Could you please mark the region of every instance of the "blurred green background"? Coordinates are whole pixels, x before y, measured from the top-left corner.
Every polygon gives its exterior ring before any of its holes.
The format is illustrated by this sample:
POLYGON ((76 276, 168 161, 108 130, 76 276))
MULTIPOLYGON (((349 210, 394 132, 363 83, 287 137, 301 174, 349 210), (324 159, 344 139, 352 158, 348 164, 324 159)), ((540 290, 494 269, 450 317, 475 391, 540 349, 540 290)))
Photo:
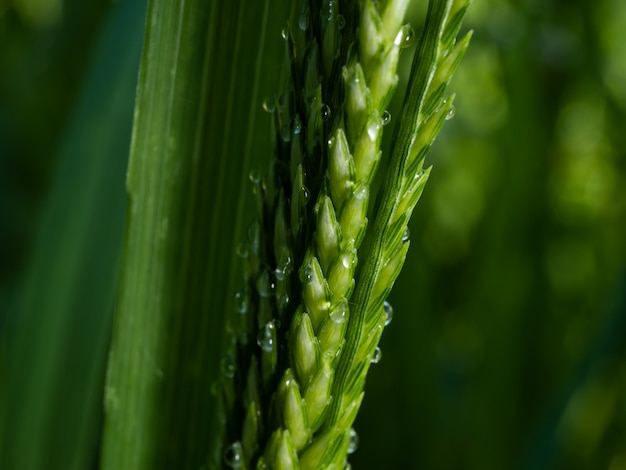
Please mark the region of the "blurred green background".
MULTIPOLYGON (((371 369, 365 401, 355 426, 360 437, 360 449, 350 458, 353 468, 494 469, 626 469, 626 192, 626 44, 626 3, 621 0, 580 1, 514 1, 474 0, 464 26, 475 30, 473 41, 450 87, 456 94, 456 116, 448 122, 428 158, 435 169, 413 217, 409 257, 390 300, 396 313, 382 340, 383 360, 371 369)), ((146 8, 144 1, 1 0, 0 17, 0 469, 96 468, 101 424, 102 387, 126 219, 124 181, 146 8)), ((277 31, 269 30, 262 96, 273 94, 282 59, 277 31)), ((257 151, 252 167, 263 167, 271 149, 269 121, 256 119, 257 151)), ((413 10, 411 21, 419 35, 424 4, 413 10)), ((242 196, 251 206, 250 188, 241 188, 242 196)))

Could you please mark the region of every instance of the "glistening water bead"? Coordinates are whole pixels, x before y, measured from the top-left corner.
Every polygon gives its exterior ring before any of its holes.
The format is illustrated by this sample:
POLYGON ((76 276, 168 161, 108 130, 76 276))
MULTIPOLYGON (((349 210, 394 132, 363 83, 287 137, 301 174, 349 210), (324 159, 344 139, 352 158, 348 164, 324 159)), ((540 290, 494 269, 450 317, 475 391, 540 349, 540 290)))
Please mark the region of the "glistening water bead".
POLYGON ((385 110, 382 115, 382 125, 384 126, 388 125, 391 121, 392 120, 392 116, 390 112, 386 110, 385 110))
POLYGON ((371 363, 377 364, 376 363, 380 362, 380 361, 382 357, 382 352, 380 348, 381 347, 376 347, 373 354, 371 361, 371 363))
POLYGON ((269 271, 266 271, 261 274, 257 280, 256 288, 258 292, 261 297, 269 297, 273 295, 275 288, 275 282, 273 276, 269 271))
POLYGON ((236 313, 244 314, 248 311, 248 300, 246 291, 247 290, 243 289, 235 293, 234 300, 234 305, 236 313))
POLYGON ((350 430, 350 439, 348 449, 348 454, 352 454, 353 453, 357 450, 359 442, 358 434, 356 432, 352 427, 350 430))
POLYGON ((331 110, 329 106, 323 103, 320 109, 320 113, 322 121, 326 121, 330 118, 331 114, 331 110))
POLYGON ((385 314, 385 326, 389 325, 392 322, 393 318, 393 308, 389 302, 385 300, 383 305, 385 314))
POLYGON ((264 327, 262 327, 259 331, 257 338, 257 343, 262 350, 266 352, 270 352, 274 349, 275 335, 275 326, 273 321, 269 321, 264 327))
POLYGON ((408 227, 406 227, 402 237, 401 240, 402 243, 407 243, 410 239, 410 232, 408 227))
POLYGON ((228 378, 233 378, 235 374, 236 365, 235 364, 235 360, 232 354, 228 354, 222 358, 221 363, 221 371, 224 376, 228 378))
POLYGON ((454 105, 451 105, 451 106, 445 119, 447 120, 451 120, 455 115, 456 114, 456 110, 454 105))
POLYGON ((236 468, 234 469, 242 468, 243 464, 243 451, 242 444, 238 441, 237 441, 227 447, 224 452, 224 463, 231 468, 236 468))
POLYGON ((402 48, 409 48, 414 43, 415 39, 415 33, 411 25, 407 23, 404 27, 404 29, 405 33, 403 42, 401 45, 402 48))

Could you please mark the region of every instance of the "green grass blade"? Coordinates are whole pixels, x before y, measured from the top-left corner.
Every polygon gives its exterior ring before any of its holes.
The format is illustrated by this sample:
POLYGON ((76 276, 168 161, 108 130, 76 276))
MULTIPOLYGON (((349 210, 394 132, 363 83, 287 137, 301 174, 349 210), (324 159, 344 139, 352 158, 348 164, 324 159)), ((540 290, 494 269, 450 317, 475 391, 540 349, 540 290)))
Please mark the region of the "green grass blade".
POLYGON ((210 387, 216 376, 224 316, 231 310, 237 272, 234 264, 236 240, 233 234, 242 232, 242 222, 251 219, 242 209, 247 185, 247 171, 251 158, 271 151, 267 135, 256 136, 254 123, 262 114, 262 91, 268 90, 275 77, 260 75, 267 47, 265 40, 266 23, 274 21, 277 2, 171 2, 156 0, 149 3, 147 28, 137 95, 133 140, 127 183, 130 201, 124 263, 106 389, 106 418, 101 466, 105 469, 166 467, 173 468, 196 468, 206 461, 215 415, 210 387))

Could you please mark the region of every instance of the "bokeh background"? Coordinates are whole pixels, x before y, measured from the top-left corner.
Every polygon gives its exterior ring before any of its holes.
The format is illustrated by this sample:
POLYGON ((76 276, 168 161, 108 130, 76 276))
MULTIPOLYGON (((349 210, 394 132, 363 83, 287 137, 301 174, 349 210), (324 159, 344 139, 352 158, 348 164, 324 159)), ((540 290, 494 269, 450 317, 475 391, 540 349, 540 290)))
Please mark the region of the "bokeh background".
MULTIPOLYGON (((464 27, 475 31, 472 44, 450 87, 456 94, 456 116, 448 122, 428 157, 434 171, 412 220, 410 255, 391 297, 395 318, 382 337, 382 361, 372 367, 364 404, 356 424, 361 446, 350 459, 353 468, 626 470, 626 191, 626 3, 621 0, 540 1, 474 0, 464 27)), ((123 240, 125 215, 124 181, 146 8, 142 1, 2 0, 0 12, 0 468, 97 468, 103 382, 123 240)), ((267 57, 267 75, 278 74, 282 57, 277 46, 275 55, 267 57)), ((411 21, 419 37, 425 2, 417 2, 411 21)), ((259 137, 270 146, 268 121, 257 120, 259 137)))

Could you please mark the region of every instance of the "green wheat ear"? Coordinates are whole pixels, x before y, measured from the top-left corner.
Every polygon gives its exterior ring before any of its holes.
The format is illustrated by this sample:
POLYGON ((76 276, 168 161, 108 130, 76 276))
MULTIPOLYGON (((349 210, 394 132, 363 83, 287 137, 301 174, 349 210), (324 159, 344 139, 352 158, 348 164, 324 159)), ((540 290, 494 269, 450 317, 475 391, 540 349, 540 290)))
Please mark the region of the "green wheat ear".
POLYGON ((223 379, 215 391, 222 406, 220 439, 216 442, 210 467, 301 469, 345 468, 348 454, 355 450, 355 433, 351 427, 360 405, 369 364, 379 359, 378 343, 383 329, 390 318, 391 308, 385 301, 404 262, 409 245, 406 226, 430 173, 423 169, 424 156, 451 111, 453 98, 446 95, 446 87, 468 44, 470 35, 455 41, 469 0, 432 0, 414 61, 401 115, 394 130, 391 156, 372 221, 368 222, 368 207, 374 198, 371 185, 382 157, 380 147, 384 127, 391 119, 386 109, 398 82, 396 71, 399 53, 413 42, 413 29, 402 23, 409 0, 309 3, 296 10, 282 34, 286 45, 289 77, 281 94, 264 102, 264 108, 272 113, 276 136, 275 157, 269 179, 251 173, 258 204, 258 218, 249 227, 247 244, 240 251, 246 262, 246 286, 235 296, 235 312, 230 323, 227 352, 223 362, 223 379))

